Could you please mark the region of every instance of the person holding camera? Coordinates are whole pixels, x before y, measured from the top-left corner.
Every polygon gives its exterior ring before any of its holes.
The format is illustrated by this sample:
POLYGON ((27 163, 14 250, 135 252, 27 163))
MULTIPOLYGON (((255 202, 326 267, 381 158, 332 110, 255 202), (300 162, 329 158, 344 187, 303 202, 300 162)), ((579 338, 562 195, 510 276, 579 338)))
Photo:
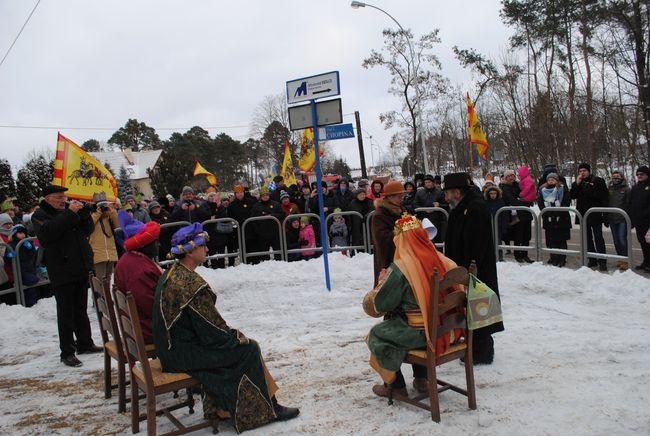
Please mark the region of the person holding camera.
POLYGON ((96 277, 103 283, 106 292, 110 292, 110 282, 113 272, 114 266, 118 259, 118 255, 115 241, 114 232, 119 226, 118 216, 116 211, 112 204, 106 200, 106 194, 103 192, 93 194, 93 204, 90 209, 94 209, 91 216, 94 228, 90 235, 89 240, 93 253, 94 269, 96 277))
POLYGON ((210 216, 205 214, 201 207, 201 201, 195 199, 194 190, 189 186, 185 186, 182 190, 180 202, 177 203, 171 215, 173 222, 186 221, 190 223, 206 221, 210 216))
POLYGON ((44 263, 47 268, 56 302, 59 340, 61 361, 67 366, 79 367, 83 364, 74 354, 95 353, 103 352, 103 348, 95 345, 92 338, 90 323, 87 313, 88 287, 88 277, 93 268, 93 253, 87 237, 94 231, 90 208, 77 200, 67 201, 66 188, 58 185, 47 185, 42 192, 43 199, 32 217, 32 222, 40 244, 44 250, 44 263))

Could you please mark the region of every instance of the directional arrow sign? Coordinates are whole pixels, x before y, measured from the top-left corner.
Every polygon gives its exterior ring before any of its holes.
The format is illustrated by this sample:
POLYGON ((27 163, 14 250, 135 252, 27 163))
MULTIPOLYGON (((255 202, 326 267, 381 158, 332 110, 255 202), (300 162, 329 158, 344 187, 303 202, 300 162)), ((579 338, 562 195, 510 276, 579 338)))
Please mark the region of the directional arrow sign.
POLYGON ((303 78, 286 82, 287 94, 287 100, 288 104, 292 104, 303 101, 340 95, 339 82, 339 74, 337 70, 319 75, 303 78))

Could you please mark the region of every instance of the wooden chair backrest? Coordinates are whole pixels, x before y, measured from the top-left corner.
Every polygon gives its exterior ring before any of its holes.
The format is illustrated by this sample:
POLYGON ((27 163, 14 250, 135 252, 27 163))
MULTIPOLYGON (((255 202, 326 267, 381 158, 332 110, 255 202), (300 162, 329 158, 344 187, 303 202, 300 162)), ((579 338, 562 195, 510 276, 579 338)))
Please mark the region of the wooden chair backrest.
MULTIPOLYGON (((430 315, 428 320, 430 333, 432 338, 437 338, 443 336, 448 332, 456 328, 467 329, 466 313, 467 299, 467 287, 469 283, 469 271, 465 268, 460 266, 451 269, 446 272, 445 276, 441 281, 438 269, 434 267, 433 278, 431 282, 430 303, 430 315), (464 287, 464 291, 458 290, 453 291, 446 295, 441 302, 439 296, 440 292, 448 289, 456 285, 460 285, 464 287)), ((476 270, 476 266, 473 261, 469 269, 475 274, 476 270)))
POLYGON ((131 369, 139 360, 145 377, 145 381, 148 385, 153 386, 153 381, 152 374, 141 329, 137 308, 134 297, 129 293, 125 294, 116 287, 113 287, 118 318, 122 328, 124 348, 131 369))
POLYGON ((98 318, 101 336, 104 344, 112 338, 115 342, 118 353, 122 353, 122 342, 114 305, 111 295, 105 291, 104 285, 98 277, 92 275, 90 279, 92 291, 98 318))

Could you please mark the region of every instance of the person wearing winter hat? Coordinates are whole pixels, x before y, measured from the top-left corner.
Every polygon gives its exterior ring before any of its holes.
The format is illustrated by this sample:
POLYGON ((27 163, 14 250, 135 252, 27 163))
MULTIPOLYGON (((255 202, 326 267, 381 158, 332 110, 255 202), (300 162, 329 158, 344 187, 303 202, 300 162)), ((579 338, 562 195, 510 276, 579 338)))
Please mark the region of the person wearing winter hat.
MULTIPOLYGON (((605 180, 592 174, 590 165, 586 163, 581 163, 578 167, 578 176, 571 186, 570 193, 571 198, 576 200, 576 208, 583 216, 590 208, 597 207, 607 207, 609 203, 609 194, 605 180)), ((604 218, 602 213, 592 213, 588 218, 586 223, 580 223, 587 226, 587 248, 588 252, 606 253, 605 243, 602 229, 604 218)), ((607 260, 603 259, 589 258, 588 267, 594 267, 598 266, 600 271, 607 272, 607 260)))
POLYGON ((172 253, 178 260, 163 274, 156 289, 153 314, 153 334, 157 354, 164 372, 187 372, 202 383, 203 393, 203 411, 206 419, 216 420, 226 412, 232 418, 235 429, 238 433, 276 421, 292 419, 299 415, 299 409, 286 407, 279 404, 275 396, 278 389, 264 362, 259 344, 239 331, 228 326, 216 307, 217 295, 210 286, 195 270, 206 261, 208 235, 199 222, 179 229, 172 237, 172 253))
POLYGON ((292 202, 290 196, 287 192, 283 190, 280 196, 280 201, 281 207, 285 215, 288 216, 294 214, 300 213, 300 209, 296 204, 292 202))
MULTIPOLYGON (((260 251, 258 252, 270 251, 270 248, 278 253, 273 255, 275 260, 280 260, 280 237, 277 224, 272 220, 259 220, 246 227, 246 237, 252 236, 253 246, 247 246, 247 251, 252 252, 260 251)), ((286 216, 280 204, 271 198, 268 187, 264 186, 259 189, 260 196, 259 200, 252 206, 251 217, 256 217, 271 216, 277 218, 281 224, 286 216)), ((249 257, 252 263, 258 263, 262 260, 269 260, 269 255, 249 257)))
POLYGON ((414 202, 416 191, 415 183, 410 180, 406 180, 403 185, 405 192, 403 198, 403 206, 408 213, 413 214, 415 209, 414 202))
POLYGON ((125 237, 124 246, 126 251, 121 257, 115 266, 114 279, 116 287, 123 292, 133 294, 137 308, 144 340, 146 344, 153 344, 152 321, 152 315, 155 290, 158 280, 162 274, 162 270, 155 261, 159 252, 159 245, 158 241, 161 231, 159 223, 153 220, 145 224, 135 219, 128 213, 124 211, 118 211, 119 226, 124 232, 125 237))
MULTIPOLYGON (((514 246, 529 246, 532 235, 532 229, 531 224, 533 217, 532 211, 522 210, 512 211, 510 212, 508 232, 503 235, 505 241, 508 246, 511 239, 514 246)), ((521 198, 521 189, 520 185, 516 180, 515 173, 512 169, 508 169, 503 172, 503 177, 499 186, 502 192, 502 197, 506 206, 530 207, 532 203, 521 198)), ((515 250, 514 253, 515 260, 520 263, 533 263, 534 261, 529 256, 527 251, 523 250, 515 250)), ((532 182, 533 194, 535 190, 533 181, 532 182)))
POLYGON ((389 181, 383 190, 384 198, 378 198, 374 200, 375 212, 372 218, 371 236, 374 248, 373 258, 374 274, 374 284, 377 284, 381 271, 389 266, 393 259, 395 247, 393 240, 393 235, 394 223, 405 211, 403 207, 403 199, 404 189, 402 184, 397 181, 389 181))
POLYGON ((134 217, 138 220, 145 223, 151 220, 149 215, 147 209, 140 204, 133 195, 126 195, 125 200, 126 204, 130 205, 133 212, 134 217))
MULTIPOLYGON (((570 238, 571 220, 569 212, 546 212, 542 218, 542 226, 545 231, 545 241, 547 248, 567 249, 567 242, 570 238)), ((547 181, 539 187, 537 201, 540 211, 548 207, 569 207, 571 201, 567 186, 562 183, 557 173, 551 172, 546 175, 547 181)), ((562 267, 566 264, 566 255, 562 254, 551 254, 547 262, 555 266, 562 267)))
MULTIPOLYGON (((610 182, 608 186, 609 200, 609 207, 618 208, 625 210, 629 202, 630 189, 627 184, 622 172, 615 169, 611 174, 610 182)), ((627 224, 623 215, 616 213, 610 213, 605 215, 605 226, 609 225, 617 255, 623 256, 627 256, 628 252, 627 237, 627 224)), ((618 261, 616 267, 620 270, 627 270, 629 266, 627 261, 618 261)))
POLYGON ((112 203, 106 201, 106 195, 104 192, 93 195, 93 201, 95 209, 91 214, 93 225, 93 230, 90 235, 89 240, 93 253, 93 259, 95 275, 103 284, 105 292, 110 292, 110 282, 113 272, 114 266, 118 259, 118 253, 115 241, 114 232, 119 226, 117 213, 112 203))
MULTIPOLYGON (((437 338, 430 338, 429 326, 423 321, 430 317, 429 296, 434 268, 442 276, 457 265, 437 250, 431 241, 429 235, 416 217, 405 214, 394 223, 394 240, 396 247, 394 259, 388 267, 382 271, 378 284, 363 299, 364 312, 373 317, 380 317, 386 314, 399 313, 403 316, 386 316, 382 322, 372 327, 366 341, 371 354, 370 365, 382 378, 383 384, 373 385, 372 392, 381 397, 388 397, 391 391, 399 395, 408 396, 404 378, 400 368, 409 349, 426 348, 428 340, 432 343, 437 355, 442 355, 451 347, 464 342, 466 333, 463 329, 451 330, 437 338)), ((413 385, 419 393, 427 392, 427 376, 426 367, 414 366, 415 379, 413 385)), ((454 290, 441 290, 442 297, 454 290)))
POLYGON ((629 201, 627 210, 630 217, 632 227, 636 229, 636 235, 642 250, 643 260, 641 264, 635 266, 635 270, 650 272, 650 243, 648 242, 647 235, 650 230, 650 168, 644 165, 637 168, 636 175, 637 179, 637 183, 631 188, 629 201))
MULTIPOLYGON (((435 179, 432 175, 428 174, 424 176, 423 189, 418 190, 415 196, 413 203, 414 209, 435 207, 448 208, 444 198, 444 194, 440 186, 436 186, 435 179)), ((446 217, 444 213, 439 211, 433 212, 421 212, 417 214, 419 219, 429 218, 434 225, 440 230, 437 236, 436 242, 440 242, 444 239, 444 235, 446 228, 446 217)))
POLYGON ((31 219, 40 244, 44 250, 44 262, 47 266, 51 286, 56 300, 57 320, 61 361, 67 366, 78 367, 83 364, 74 354, 95 353, 103 352, 103 348, 95 345, 92 338, 90 323, 87 313, 88 289, 88 277, 93 268, 93 252, 88 240, 93 228, 90 209, 76 199, 67 203, 66 188, 54 185, 50 185, 43 190, 44 198, 31 219))
POLYGON ((192 223, 205 221, 209 218, 201 208, 202 202, 195 197, 194 190, 189 186, 183 187, 180 202, 175 207, 171 214, 172 222, 185 221, 192 223))
MULTIPOLYGON (((445 255, 459 265, 468 268, 472 262, 476 262, 478 278, 499 295, 496 261, 492 223, 490 213, 480 194, 471 188, 469 173, 451 173, 444 176, 444 189, 446 199, 450 206, 448 225, 445 241, 445 255)), ((499 322, 473 331, 473 353, 474 363, 483 364, 492 364, 494 357, 494 341, 491 334, 504 330, 503 323, 499 322)))

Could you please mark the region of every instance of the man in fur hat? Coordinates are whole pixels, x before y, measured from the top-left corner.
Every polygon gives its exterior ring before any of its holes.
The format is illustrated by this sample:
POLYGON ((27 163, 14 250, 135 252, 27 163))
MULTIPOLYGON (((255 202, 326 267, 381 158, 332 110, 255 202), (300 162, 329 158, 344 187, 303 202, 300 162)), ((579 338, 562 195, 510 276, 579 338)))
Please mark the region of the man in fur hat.
MULTIPOLYGON (((444 176, 444 187, 445 197, 450 207, 450 213, 448 223, 448 229, 445 240, 445 254, 458 265, 468 268, 473 260, 477 264, 477 277, 489 287, 498 295, 499 293, 491 215, 482 197, 471 186, 469 173, 451 173, 444 176)), ((494 357, 494 343, 491 334, 504 330, 503 323, 499 322, 473 331, 473 355, 474 363, 481 364, 491 364, 494 357)))
POLYGON ((207 253, 207 234, 198 222, 178 230, 172 237, 172 253, 179 261, 171 266, 160 279, 156 290, 153 315, 153 333, 157 353, 164 372, 186 372, 202 383, 204 416, 211 420, 228 415, 232 417, 237 433, 255 428, 277 420, 287 420, 297 417, 300 410, 280 405, 274 396, 278 388, 266 367, 258 344, 239 331, 228 326, 216 307, 217 295, 195 270, 204 263, 207 253))

